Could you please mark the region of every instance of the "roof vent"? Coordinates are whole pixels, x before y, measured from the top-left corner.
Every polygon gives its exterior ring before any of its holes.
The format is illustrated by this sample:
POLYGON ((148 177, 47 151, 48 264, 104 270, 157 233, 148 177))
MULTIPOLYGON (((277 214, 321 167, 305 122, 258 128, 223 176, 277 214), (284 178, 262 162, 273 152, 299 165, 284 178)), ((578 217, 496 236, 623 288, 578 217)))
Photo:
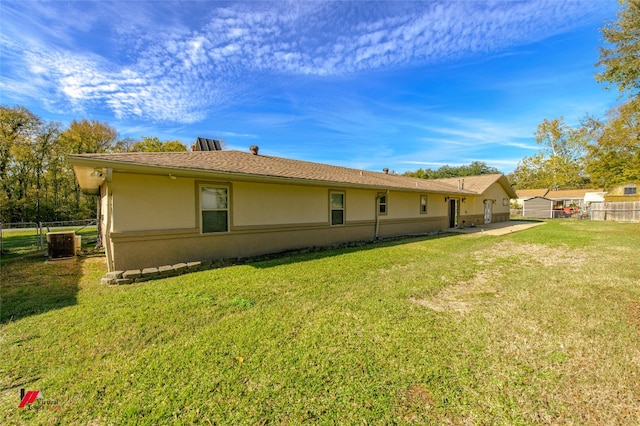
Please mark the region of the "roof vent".
POLYGON ((384 174, 388 174, 389 173, 389 169, 387 168, 383 168, 383 172, 384 174))
POLYGON ((459 190, 463 190, 464 188, 464 179, 459 179, 458 182, 458 188, 459 190))
POLYGON ((258 155, 259 147, 257 145, 253 145, 249 147, 250 151, 252 155, 258 155))
POLYGON ((197 137, 195 145, 192 148, 193 151, 219 151, 222 149, 219 140, 197 137))

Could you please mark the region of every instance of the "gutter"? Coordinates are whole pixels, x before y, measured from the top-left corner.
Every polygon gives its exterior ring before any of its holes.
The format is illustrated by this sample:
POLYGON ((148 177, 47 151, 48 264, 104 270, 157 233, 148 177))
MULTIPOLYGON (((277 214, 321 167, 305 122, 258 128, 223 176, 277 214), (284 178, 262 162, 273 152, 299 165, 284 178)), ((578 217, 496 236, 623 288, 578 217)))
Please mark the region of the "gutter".
POLYGON ((110 272, 115 269, 114 265, 112 249, 111 233, 112 219, 112 192, 110 186, 112 175, 112 168, 107 168, 107 175, 105 183, 106 183, 105 187, 107 200, 107 215, 105 227, 105 239, 104 244, 107 261, 108 271, 110 272))

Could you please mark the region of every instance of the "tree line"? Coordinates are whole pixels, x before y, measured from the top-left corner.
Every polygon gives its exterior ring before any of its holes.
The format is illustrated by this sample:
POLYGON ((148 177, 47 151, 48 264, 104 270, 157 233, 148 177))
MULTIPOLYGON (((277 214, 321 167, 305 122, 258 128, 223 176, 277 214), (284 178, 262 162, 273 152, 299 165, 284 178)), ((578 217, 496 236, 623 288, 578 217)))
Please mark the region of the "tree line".
POLYGON ((144 137, 139 140, 127 138, 118 141, 118 132, 109 124, 93 120, 73 120, 66 129, 60 123, 44 120, 22 106, 0 106, 0 222, 29 222, 73 220, 94 217, 96 209, 96 198, 84 195, 77 184, 72 169, 65 158, 70 154, 141 151, 186 151, 186 146, 179 141, 161 141, 156 137, 144 137))

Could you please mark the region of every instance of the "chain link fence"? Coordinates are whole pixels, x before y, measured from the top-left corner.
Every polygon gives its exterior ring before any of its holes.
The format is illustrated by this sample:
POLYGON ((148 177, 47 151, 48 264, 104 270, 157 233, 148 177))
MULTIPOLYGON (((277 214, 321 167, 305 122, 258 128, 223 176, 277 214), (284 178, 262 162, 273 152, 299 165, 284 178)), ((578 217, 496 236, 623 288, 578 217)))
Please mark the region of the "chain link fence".
POLYGON ((6 258, 13 257, 42 251, 47 249, 47 240, 46 235, 51 232, 61 232, 65 231, 72 232, 82 237, 82 252, 88 252, 94 250, 98 244, 99 238, 96 219, 85 219, 87 220, 44 222, 22 222, 4 223, 0 222, 0 258, 6 258))

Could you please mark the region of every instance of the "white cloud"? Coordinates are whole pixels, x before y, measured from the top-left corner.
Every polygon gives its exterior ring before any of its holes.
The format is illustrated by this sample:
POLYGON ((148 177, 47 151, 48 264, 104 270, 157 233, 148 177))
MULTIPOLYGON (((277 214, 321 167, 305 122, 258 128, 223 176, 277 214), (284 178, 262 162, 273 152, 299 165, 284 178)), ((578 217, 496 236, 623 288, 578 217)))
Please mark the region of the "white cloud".
POLYGON ((19 82, 13 86, 2 82, 2 90, 24 93, 24 84, 38 74, 31 96, 58 94, 57 103, 79 109, 95 104, 106 106, 118 117, 132 116, 151 120, 190 123, 203 119, 211 111, 233 102, 234 95, 256 75, 267 73, 284 77, 299 75, 333 76, 385 68, 438 62, 458 57, 498 52, 516 45, 529 43, 566 30, 593 16, 601 6, 597 1, 538 1, 373 3, 365 2, 317 2, 237 3, 220 6, 216 3, 75 2, 61 3, 6 2, 1 6, 5 15, 12 18, 3 28, 1 60, 12 60, 13 75, 4 78, 19 82), (25 32, 22 24, 26 19, 29 30, 25 32), (17 69, 31 71, 20 76, 17 69))

